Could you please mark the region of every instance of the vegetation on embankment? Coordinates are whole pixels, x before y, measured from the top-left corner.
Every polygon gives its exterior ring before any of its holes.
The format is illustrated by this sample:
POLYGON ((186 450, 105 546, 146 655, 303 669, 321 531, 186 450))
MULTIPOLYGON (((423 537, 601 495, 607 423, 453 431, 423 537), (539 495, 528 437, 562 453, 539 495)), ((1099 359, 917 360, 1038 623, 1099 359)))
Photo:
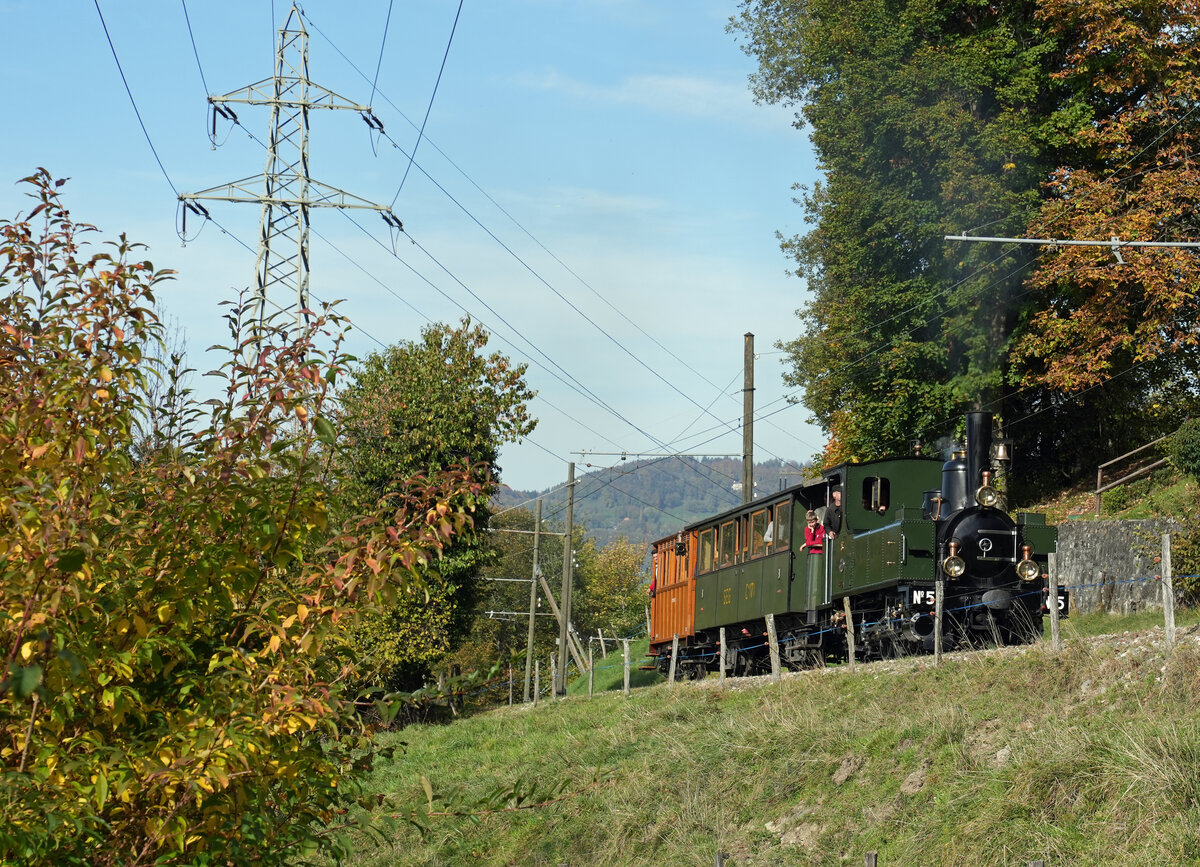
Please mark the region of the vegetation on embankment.
POLYGON ((380 764, 370 784, 392 818, 358 839, 352 865, 559 864, 710 864, 720 850, 736 865, 860 863, 864 852, 879 851, 881 864, 1021 864, 1040 858, 1050 865, 1191 863, 1200 857, 1200 634, 1185 626, 1174 654, 1164 653, 1162 628, 1084 638, 1084 634, 1123 626, 1121 619, 1094 615, 1068 624, 1066 649, 1056 656, 1045 645, 950 655, 939 669, 923 658, 786 675, 778 686, 765 679, 649 687, 623 697, 619 692, 500 710, 439 727, 413 727, 381 737, 400 747, 392 765, 380 764))

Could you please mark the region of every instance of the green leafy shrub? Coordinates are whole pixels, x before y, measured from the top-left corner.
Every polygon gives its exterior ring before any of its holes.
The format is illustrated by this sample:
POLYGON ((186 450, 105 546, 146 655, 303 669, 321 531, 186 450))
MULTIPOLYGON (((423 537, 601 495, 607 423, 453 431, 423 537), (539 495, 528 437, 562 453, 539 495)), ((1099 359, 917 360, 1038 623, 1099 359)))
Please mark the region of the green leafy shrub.
POLYGON ((356 795, 356 769, 369 765, 372 751, 347 688, 357 662, 330 654, 331 638, 361 610, 389 597, 470 521, 452 502, 473 490, 467 469, 399 486, 369 512, 335 526, 327 511, 334 430, 326 419, 329 390, 344 371, 339 322, 329 310, 291 334, 243 319, 240 306, 227 313, 231 342, 219 371, 224 395, 200 405, 185 399, 163 425, 174 432, 169 446, 156 447, 136 429, 156 412, 146 400, 147 359, 162 335, 151 306, 154 288, 170 275, 132 257, 137 248, 124 240, 82 259, 84 226, 73 223, 45 170, 30 179, 37 204, 26 220, 0 222, 0 557, 0 645, 8 662, 0 684, 0 863, 113 865, 290 863, 301 853, 342 853, 339 837, 327 830, 356 795))
POLYGON ((1169 441, 1169 454, 1172 461, 1179 470, 1200 481, 1200 419, 1192 419, 1183 423, 1171 437, 1169 441))
MULTIPOLYGON (((488 332, 465 319, 456 326, 435 323, 424 328, 418 341, 402 341, 366 357, 347 379, 339 394, 341 446, 334 464, 339 477, 338 501, 353 510, 392 491, 396 481, 418 472, 433 472, 469 461, 480 495, 453 501, 455 506, 471 509, 481 525, 490 517, 489 500, 499 483, 495 464, 500 446, 530 434, 536 425, 527 406, 533 395, 524 378, 526 367, 499 353, 487 353, 488 332)), ((364 688, 404 691, 419 690, 430 675, 430 666, 460 644, 470 630, 479 569, 493 559, 486 534, 462 533, 423 574, 420 591, 399 594, 387 610, 363 619, 346 637, 354 653, 371 655, 379 666, 359 684, 364 688)))

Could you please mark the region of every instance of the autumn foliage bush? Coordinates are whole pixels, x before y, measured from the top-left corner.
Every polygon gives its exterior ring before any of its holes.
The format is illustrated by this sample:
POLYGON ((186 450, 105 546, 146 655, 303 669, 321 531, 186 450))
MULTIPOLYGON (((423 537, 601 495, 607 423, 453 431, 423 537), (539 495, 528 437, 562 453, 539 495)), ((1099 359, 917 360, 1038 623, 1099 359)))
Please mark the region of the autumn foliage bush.
POLYGON ((28 218, 0 222, 0 645, 6 656, 0 700, 0 864, 227 864, 292 862, 306 854, 339 854, 340 839, 328 829, 357 797, 356 771, 369 764, 372 750, 350 692, 356 661, 336 655, 332 635, 407 584, 471 518, 457 503, 474 483, 466 469, 408 481, 365 513, 332 526, 328 469, 335 443, 328 396, 348 362, 339 347, 340 322, 330 309, 289 331, 245 320, 237 304, 227 313, 231 339, 218 372, 224 392, 205 404, 186 402, 160 427, 176 432, 169 439, 137 436, 160 415, 144 396, 162 330, 152 310, 153 290, 170 275, 136 259, 137 247, 123 238, 85 257, 87 227, 73 222, 47 172, 29 178, 34 206, 28 218))

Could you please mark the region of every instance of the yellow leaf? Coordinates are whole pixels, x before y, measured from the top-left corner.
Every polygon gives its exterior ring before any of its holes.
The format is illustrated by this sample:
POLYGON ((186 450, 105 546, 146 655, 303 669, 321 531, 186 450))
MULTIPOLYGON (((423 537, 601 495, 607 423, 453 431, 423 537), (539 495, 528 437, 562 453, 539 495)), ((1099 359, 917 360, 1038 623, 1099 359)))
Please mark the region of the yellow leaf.
POLYGON ((274 652, 278 651, 281 644, 281 638, 277 635, 272 635, 269 642, 270 651, 274 652))
POLYGON ((297 607, 297 617, 302 624, 306 619, 310 610, 305 604, 299 604, 297 607))
POLYGON ((38 643, 36 640, 31 640, 23 643, 21 647, 20 652, 22 659, 28 661, 36 651, 38 643))
POLYGON ((139 636, 145 638, 148 634, 148 626, 145 620, 139 615, 134 615, 133 622, 135 628, 139 636))

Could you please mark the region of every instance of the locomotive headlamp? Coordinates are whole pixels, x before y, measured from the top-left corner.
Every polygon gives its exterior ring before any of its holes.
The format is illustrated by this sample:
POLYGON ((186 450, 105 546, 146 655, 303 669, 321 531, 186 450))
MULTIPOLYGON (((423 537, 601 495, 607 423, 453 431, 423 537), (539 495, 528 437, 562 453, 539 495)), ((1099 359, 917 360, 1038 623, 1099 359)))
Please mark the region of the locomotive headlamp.
POLYGON ((1000 496, 996 489, 991 485, 991 478, 992 474, 989 470, 982 473, 982 485, 976 490, 976 499, 979 505, 983 507, 990 508, 998 507, 1000 503, 1000 496))
POLYGON ((1032 546, 1028 545, 1023 545, 1021 550, 1023 559, 1017 564, 1016 569, 1018 577, 1025 582, 1031 582, 1037 579, 1040 574, 1040 570, 1036 562, 1032 560, 1032 546))
POLYGON ((959 542, 949 542, 949 555, 943 560, 941 565, 943 573, 951 578, 957 578, 965 574, 966 568, 966 564, 962 557, 958 556, 959 542))

